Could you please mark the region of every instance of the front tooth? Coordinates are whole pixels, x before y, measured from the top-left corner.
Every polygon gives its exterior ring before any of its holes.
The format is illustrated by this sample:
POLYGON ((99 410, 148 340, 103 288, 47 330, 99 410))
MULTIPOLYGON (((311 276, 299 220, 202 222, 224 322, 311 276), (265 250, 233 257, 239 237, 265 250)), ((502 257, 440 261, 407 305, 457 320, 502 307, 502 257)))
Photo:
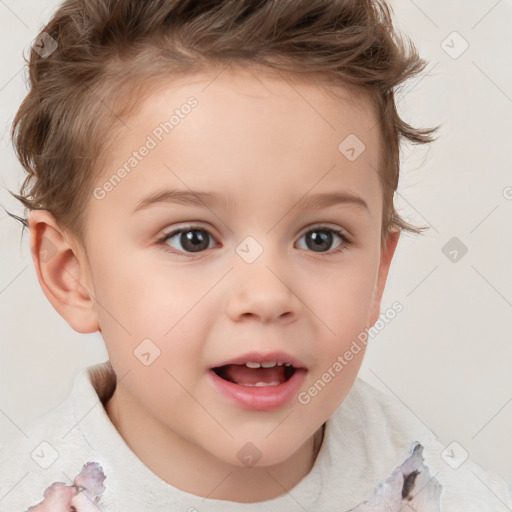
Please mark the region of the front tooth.
POLYGON ((267 362, 261 363, 261 366, 265 368, 270 368, 275 367, 277 363, 274 361, 272 362, 267 362))
POLYGON ((252 387, 272 386, 277 386, 281 383, 277 381, 272 381, 274 382, 267 383, 263 382, 251 383, 242 384, 242 385, 252 387))
POLYGON ((288 367, 292 365, 289 363, 285 363, 285 367, 286 366, 288 367))
POLYGON ((285 363, 282 362, 279 362, 278 361, 277 366, 281 366, 285 363))
POLYGON ((259 363, 255 362, 246 362, 245 365, 250 368, 259 368, 262 366, 259 363))

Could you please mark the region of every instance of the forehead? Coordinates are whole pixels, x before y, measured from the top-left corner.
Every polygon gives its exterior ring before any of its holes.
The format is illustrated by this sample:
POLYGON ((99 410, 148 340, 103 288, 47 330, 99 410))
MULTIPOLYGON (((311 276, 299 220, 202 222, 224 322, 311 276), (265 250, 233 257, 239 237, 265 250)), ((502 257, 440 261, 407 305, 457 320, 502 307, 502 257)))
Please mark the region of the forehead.
MULTIPOLYGON (((255 65, 245 67, 229 66, 222 68, 212 67, 205 70, 176 77, 171 81, 167 79, 155 82, 151 88, 152 94, 144 98, 135 114, 147 118, 157 113, 162 117, 169 110, 175 108, 191 96, 196 97, 202 106, 194 114, 195 123, 215 115, 220 126, 226 127, 228 121, 250 113, 243 124, 248 126, 272 112, 271 120, 275 120, 278 115, 282 116, 280 126, 289 130, 303 130, 314 136, 314 130, 322 129, 339 132, 352 127, 364 136, 375 127, 376 119, 369 97, 355 86, 329 85, 326 76, 323 80, 321 75, 301 74, 297 72, 285 72, 255 65), (309 123, 295 127, 291 121, 301 118, 309 123)), ((276 123, 267 126, 268 130, 276 127, 276 123)))
POLYGON ((277 201, 284 191, 296 198, 311 192, 323 192, 344 186, 350 192, 365 193, 369 203, 379 191, 378 175, 380 144, 377 121, 369 100, 350 89, 342 87, 329 87, 320 79, 266 69, 227 67, 200 72, 153 84, 151 93, 141 101, 117 139, 108 149, 108 159, 95 185, 101 185, 123 167, 130 172, 108 196, 109 204, 118 199, 120 208, 140 202, 141 195, 153 192, 157 182, 174 187, 207 190, 223 190, 232 202, 248 204, 256 197, 277 201), (137 149, 149 144, 153 147, 144 158, 127 166, 137 149))

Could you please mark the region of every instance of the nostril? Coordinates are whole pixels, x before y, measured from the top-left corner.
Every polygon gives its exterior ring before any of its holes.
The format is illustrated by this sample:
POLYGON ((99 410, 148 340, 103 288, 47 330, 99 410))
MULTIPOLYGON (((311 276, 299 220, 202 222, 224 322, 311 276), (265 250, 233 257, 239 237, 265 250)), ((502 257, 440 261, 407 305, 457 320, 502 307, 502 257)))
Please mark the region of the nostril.
POLYGON ((293 312, 288 311, 283 313, 282 313, 275 317, 271 315, 265 315, 265 316, 250 312, 241 313, 240 318, 244 319, 245 318, 259 317, 268 321, 272 320, 272 319, 290 321, 292 320, 294 316, 293 312))

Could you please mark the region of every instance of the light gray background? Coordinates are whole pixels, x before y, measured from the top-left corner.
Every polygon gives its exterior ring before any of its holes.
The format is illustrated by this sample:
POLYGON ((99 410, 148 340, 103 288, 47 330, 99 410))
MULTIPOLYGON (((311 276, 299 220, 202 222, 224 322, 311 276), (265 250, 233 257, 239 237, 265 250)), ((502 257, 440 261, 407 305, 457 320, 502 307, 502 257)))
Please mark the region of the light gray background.
MULTIPOLYGON (((426 236, 402 236, 389 276, 382 312, 399 300, 405 309, 371 341, 360 375, 381 390, 398 398, 447 445, 456 440, 476 462, 499 473, 512 483, 512 237, 512 167, 511 163, 512 105, 512 3, 508 0, 393 0, 397 26, 412 36, 422 55, 430 61, 428 74, 409 83, 403 90, 398 109, 412 125, 427 126, 443 123, 439 140, 429 148, 405 148, 397 205, 409 221, 432 226, 426 236), (453 236, 468 247, 468 253, 454 263, 441 250, 453 236), (464 42, 452 32, 457 31, 470 47, 456 59, 464 42)), ((51 306, 38 285, 28 247, 28 235, 20 239, 21 226, 0 209, 0 444, 28 422, 61 402, 69 393, 75 374, 84 367, 107 359, 100 334, 86 335, 75 333, 51 306)), ((14 155, 9 136, 11 121, 25 93, 22 55, 57 5, 55 0, 0 0, 0 147, 1 177, 0 204, 12 211, 23 212, 5 189, 18 190, 23 170, 14 155)))

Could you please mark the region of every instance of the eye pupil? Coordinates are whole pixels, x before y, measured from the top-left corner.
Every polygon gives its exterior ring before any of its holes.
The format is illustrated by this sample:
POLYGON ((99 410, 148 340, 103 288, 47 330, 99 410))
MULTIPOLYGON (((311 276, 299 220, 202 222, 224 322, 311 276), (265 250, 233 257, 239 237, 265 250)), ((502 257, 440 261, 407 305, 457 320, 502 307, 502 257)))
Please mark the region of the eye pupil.
POLYGON ((190 252, 198 252, 207 249, 209 244, 208 241, 208 235, 206 231, 202 230, 189 230, 181 234, 180 241, 184 249, 190 252))
POLYGON ((331 232, 326 230, 316 230, 310 232, 306 238, 306 244, 310 250, 311 249, 315 251, 318 249, 324 249, 328 250, 332 243, 333 236, 331 232), (313 242, 311 245, 309 242, 311 239, 313 242))

